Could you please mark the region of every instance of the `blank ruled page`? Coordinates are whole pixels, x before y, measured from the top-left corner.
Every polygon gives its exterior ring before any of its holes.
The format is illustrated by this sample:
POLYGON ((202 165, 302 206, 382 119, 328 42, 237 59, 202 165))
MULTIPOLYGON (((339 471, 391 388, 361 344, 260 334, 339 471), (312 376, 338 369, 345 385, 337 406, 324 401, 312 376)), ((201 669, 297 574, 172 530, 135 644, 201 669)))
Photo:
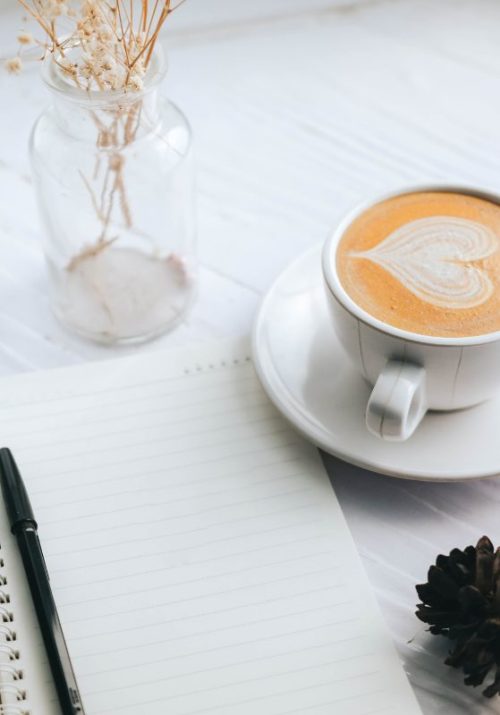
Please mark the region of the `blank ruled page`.
MULTIPOLYGON (((334 493, 317 455, 279 416, 260 388, 243 342, 216 345, 132 358, 5 380, 0 383, 0 415, 2 442, 14 452, 31 494, 52 584, 88 715, 166 713, 170 715, 307 715, 416 715, 419 709, 379 617, 334 493)), ((36 669, 37 654, 31 652, 31 669, 36 669)))

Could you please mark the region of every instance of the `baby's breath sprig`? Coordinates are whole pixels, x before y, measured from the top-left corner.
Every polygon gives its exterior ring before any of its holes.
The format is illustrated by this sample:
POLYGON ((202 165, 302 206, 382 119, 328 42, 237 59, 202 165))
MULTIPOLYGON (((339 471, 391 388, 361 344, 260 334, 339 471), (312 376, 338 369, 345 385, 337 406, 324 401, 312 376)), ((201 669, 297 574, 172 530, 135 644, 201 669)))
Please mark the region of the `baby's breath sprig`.
POLYGON ((100 231, 81 251, 68 262, 67 269, 70 273, 83 261, 111 247, 117 239, 116 227, 126 231, 134 225, 126 187, 125 171, 126 150, 135 139, 141 127, 148 130, 148 118, 145 111, 142 92, 149 65, 162 28, 169 15, 186 0, 183 0, 151 0, 18 0, 30 19, 35 21, 41 31, 41 37, 34 37, 28 32, 19 33, 17 38, 19 45, 18 54, 4 63, 8 72, 18 74, 22 69, 25 49, 29 44, 42 49, 41 58, 49 56, 64 77, 81 90, 84 100, 87 92, 110 91, 112 96, 106 98, 107 105, 96 109, 89 94, 89 116, 96 129, 96 164, 92 172, 78 170, 92 209, 98 220, 100 231), (125 99, 123 93, 130 94, 125 99))
MULTIPOLYGON (((51 53, 58 66, 78 87, 89 90, 109 90, 140 91, 160 32, 168 16, 186 0, 179 0, 174 7, 171 0, 79 0, 76 4, 70 0, 18 0, 31 19, 41 28, 43 40, 36 43, 42 45, 45 54, 51 53), (78 53, 68 52, 76 48, 78 53)), ((22 70, 21 52, 6 61, 6 69, 13 74, 22 70)), ((17 35, 20 49, 34 41, 30 33, 24 32, 17 35)))

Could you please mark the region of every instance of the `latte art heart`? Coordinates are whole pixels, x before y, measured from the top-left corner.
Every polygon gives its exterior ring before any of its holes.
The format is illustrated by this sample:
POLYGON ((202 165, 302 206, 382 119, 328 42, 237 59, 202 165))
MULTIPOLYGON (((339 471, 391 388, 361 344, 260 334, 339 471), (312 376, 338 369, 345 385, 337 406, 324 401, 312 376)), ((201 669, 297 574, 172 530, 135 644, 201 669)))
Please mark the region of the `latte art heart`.
POLYGON ((474 263, 491 256, 500 250, 500 238, 488 227, 471 220, 446 216, 435 216, 406 223, 369 251, 348 253, 350 257, 368 260, 384 268, 406 288, 421 300, 441 308, 460 309, 472 308, 481 305, 489 299, 494 291, 494 285, 485 270, 474 263))

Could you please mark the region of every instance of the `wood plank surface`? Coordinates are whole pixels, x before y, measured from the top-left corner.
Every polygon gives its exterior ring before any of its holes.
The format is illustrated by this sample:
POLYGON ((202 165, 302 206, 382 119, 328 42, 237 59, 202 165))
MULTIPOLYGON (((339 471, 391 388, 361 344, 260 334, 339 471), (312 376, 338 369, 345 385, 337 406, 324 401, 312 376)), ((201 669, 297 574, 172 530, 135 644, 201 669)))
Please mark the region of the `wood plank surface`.
MULTIPOLYGON (((260 298, 283 267, 307 247, 321 242, 345 211, 358 202, 388 189, 442 180, 498 190, 500 146, 500 3, 496 0, 302 0, 190 0, 172 18, 166 39, 170 68, 164 91, 185 111, 194 128, 198 173, 199 250, 201 269, 199 300, 187 322, 172 334, 138 349, 147 350, 249 331, 260 298)), ((329 460, 337 490, 392 633, 426 715, 480 715, 500 712, 499 703, 482 701, 478 692, 462 687, 460 675, 442 666, 447 644, 430 641, 413 616, 414 584, 424 579, 427 567, 439 551, 469 544, 486 531, 500 543, 498 523, 499 484, 494 480, 458 485, 403 483, 329 460)), ((0 73, 0 375, 128 353, 87 344, 66 333, 52 317, 47 299, 39 225, 30 177, 27 149, 31 126, 48 99, 33 65, 17 78, 0 73)), ((0 54, 5 57, 15 50, 14 35, 19 23, 14 0, 0 0, 0 54)))

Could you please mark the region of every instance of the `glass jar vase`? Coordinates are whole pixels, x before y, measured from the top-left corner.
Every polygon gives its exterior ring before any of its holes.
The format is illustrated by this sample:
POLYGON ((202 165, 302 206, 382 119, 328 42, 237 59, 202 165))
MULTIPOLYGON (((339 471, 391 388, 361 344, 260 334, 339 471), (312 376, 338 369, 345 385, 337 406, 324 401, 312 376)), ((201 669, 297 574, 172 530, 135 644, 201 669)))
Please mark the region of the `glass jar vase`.
POLYGON ((142 88, 140 92, 88 91, 78 88, 51 56, 43 64, 43 77, 52 94, 52 102, 35 124, 31 141, 31 159, 38 201, 45 233, 45 246, 53 308, 60 321, 81 335, 103 343, 137 342, 151 338, 169 329, 181 320, 192 303, 196 280, 194 192, 190 128, 183 114, 170 102, 159 96, 159 85, 165 73, 165 64, 161 50, 156 50, 142 88))

